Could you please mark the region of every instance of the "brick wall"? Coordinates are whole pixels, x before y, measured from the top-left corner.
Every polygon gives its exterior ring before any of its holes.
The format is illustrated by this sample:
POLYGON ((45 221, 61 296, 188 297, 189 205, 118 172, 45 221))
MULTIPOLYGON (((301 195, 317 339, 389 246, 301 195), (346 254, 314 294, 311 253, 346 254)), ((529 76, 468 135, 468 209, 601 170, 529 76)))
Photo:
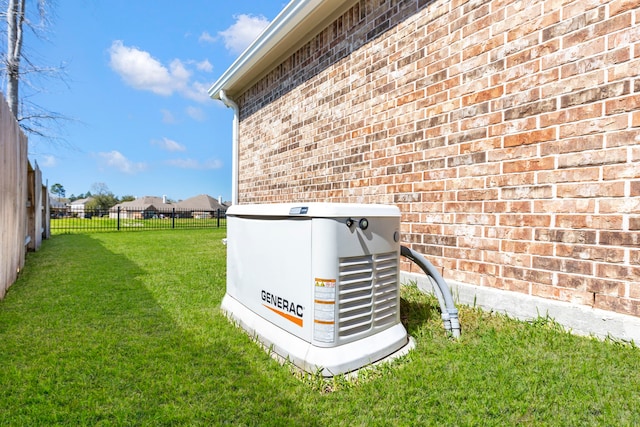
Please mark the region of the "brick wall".
POLYGON ((640 316, 640 56, 640 7, 633 0, 521 1, 390 1, 360 1, 237 99, 241 108, 239 202, 260 203, 298 200, 397 204, 403 212, 403 241, 441 267, 446 278, 640 316))

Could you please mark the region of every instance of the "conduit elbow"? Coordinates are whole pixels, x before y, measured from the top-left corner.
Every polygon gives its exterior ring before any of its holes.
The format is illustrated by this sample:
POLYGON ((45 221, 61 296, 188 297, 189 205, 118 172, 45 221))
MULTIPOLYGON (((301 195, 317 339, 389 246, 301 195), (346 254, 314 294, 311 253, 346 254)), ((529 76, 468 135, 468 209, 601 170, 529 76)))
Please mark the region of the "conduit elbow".
POLYGON ((458 315, 458 311, 453 300, 450 288, 442 276, 438 272, 434 266, 419 253, 405 246, 401 246, 401 254, 418 265, 425 273, 433 279, 434 290, 441 307, 441 316, 445 329, 455 338, 459 338, 461 334, 461 330, 458 315))

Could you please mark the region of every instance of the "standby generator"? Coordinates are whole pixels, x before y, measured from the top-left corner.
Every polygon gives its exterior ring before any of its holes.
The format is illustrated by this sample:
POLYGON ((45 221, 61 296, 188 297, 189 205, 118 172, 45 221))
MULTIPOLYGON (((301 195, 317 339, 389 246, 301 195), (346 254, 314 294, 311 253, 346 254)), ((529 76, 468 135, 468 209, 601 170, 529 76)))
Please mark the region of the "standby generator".
POLYGON ((352 371, 396 353, 406 351, 412 345, 400 320, 399 271, 400 243, 400 213, 397 207, 387 205, 316 203, 236 205, 227 210, 227 289, 222 304, 222 310, 265 346, 305 371, 331 376, 352 371))

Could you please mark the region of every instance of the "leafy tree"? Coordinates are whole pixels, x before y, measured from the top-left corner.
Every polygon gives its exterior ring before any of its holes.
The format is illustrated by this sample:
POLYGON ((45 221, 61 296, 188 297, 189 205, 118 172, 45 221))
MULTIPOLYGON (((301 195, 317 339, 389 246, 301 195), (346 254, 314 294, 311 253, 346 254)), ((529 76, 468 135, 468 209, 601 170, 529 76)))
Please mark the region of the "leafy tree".
POLYGON ((76 196, 75 197, 72 201, 75 200, 87 198, 92 197, 92 195, 90 191, 86 192, 88 193, 81 193, 76 196))
MULTIPOLYGON (((116 196, 110 191, 105 183, 95 183, 91 186, 95 194, 91 195, 92 199, 86 206, 88 209, 106 211, 117 204, 118 204, 118 200, 116 196)), ((88 194, 92 194, 89 191, 88 194)))
POLYGON ((134 201, 136 198, 132 195, 125 195, 120 198, 120 202, 134 201))
POLYGON ((64 188, 61 184, 57 183, 56 183, 51 186, 50 192, 58 197, 58 201, 61 198, 65 197, 65 193, 66 193, 64 188))
POLYGON ((116 196, 112 193, 94 195, 91 201, 87 203, 86 207, 91 210, 108 211, 112 207, 118 204, 118 200, 116 196))

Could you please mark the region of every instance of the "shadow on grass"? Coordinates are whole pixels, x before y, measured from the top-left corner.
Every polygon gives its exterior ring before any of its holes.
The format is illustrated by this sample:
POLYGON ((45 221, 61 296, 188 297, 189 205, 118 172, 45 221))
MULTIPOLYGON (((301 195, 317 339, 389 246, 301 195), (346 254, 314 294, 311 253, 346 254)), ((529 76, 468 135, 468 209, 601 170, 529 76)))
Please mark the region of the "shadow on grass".
MULTIPOLYGON (((40 251, 30 255, 25 269, 0 305, 0 359, 3 363, 0 372, 0 398, 3 403, 3 425, 95 424, 164 424, 213 425, 225 423, 246 425, 267 424, 277 419, 292 425, 309 425, 313 424, 296 405, 295 395, 276 392, 267 373, 258 371, 260 350, 247 345, 248 338, 234 330, 222 315, 210 315, 210 336, 205 338, 187 331, 166 311, 147 286, 154 281, 153 272, 146 271, 128 257, 110 250, 100 239, 87 235, 58 236, 47 242, 40 251)), ((213 314, 220 301, 211 300, 213 314)))

